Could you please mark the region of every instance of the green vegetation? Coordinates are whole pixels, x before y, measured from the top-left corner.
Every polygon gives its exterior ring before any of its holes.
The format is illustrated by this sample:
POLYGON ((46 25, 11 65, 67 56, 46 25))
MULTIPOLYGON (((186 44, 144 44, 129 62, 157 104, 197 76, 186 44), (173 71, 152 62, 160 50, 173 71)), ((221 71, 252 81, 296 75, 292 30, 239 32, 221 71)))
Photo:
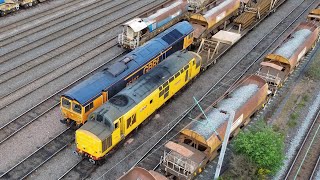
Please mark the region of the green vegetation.
POLYGON ((241 132, 238 136, 233 143, 234 145, 235 155, 232 161, 232 174, 234 174, 234 177, 244 177, 241 175, 245 175, 249 178, 256 179, 265 179, 267 175, 275 174, 279 170, 282 165, 284 158, 284 136, 279 133, 274 131, 273 128, 268 126, 264 123, 260 121, 256 126, 245 132, 241 132), (250 169, 247 168, 250 167, 250 169))
POLYGON ((315 59, 312 63, 311 65, 306 72, 306 76, 307 76, 312 79, 319 80, 320 80, 320 55, 318 52, 318 54, 315 58, 315 59))
POLYGON ((294 128, 297 124, 297 120, 295 119, 290 119, 287 123, 288 127, 290 128, 294 128))
POLYGON ((298 119, 299 115, 297 112, 294 112, 290 114, 290 120, 292 120, 296 121, 298 119))

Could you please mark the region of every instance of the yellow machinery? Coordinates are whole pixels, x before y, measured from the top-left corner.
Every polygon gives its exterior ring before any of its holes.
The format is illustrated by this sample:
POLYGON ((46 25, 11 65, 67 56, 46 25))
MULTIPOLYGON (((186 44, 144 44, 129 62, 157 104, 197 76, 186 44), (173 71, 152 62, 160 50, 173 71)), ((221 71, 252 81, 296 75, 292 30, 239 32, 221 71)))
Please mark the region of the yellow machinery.
POLYGON ((146 120, 168 100, 190 81, 200 72, 201 62, 201 57, 193 52, 176 52, 146 74, 139 78, 136 82, 125 88, 103 105, 90 114, 89 119, 81 128, 76 131, 76 141, 77 151, 80 155, 84 155, 90 158, 90 161, 94 163, 102 158, 115 146, 142 123, 146 120))

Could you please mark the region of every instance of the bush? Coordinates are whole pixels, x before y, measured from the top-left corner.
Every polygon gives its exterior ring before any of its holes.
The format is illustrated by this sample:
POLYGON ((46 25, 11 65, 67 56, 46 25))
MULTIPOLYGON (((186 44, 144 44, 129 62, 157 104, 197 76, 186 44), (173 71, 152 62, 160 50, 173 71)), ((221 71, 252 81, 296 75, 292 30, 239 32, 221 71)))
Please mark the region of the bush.
POLYGON ((284 137, 279 133, 275 132, 272 128, 265 125, 260 125, 255 128, 245 132, 241 132, 238 136, 234 141, 234 148, 236 153, 243 155, 249 159, 256 164, 258 170, 257 170, 256 174, 261 177, 271 174, 275 174, 281 167, 284 159, 284 137))

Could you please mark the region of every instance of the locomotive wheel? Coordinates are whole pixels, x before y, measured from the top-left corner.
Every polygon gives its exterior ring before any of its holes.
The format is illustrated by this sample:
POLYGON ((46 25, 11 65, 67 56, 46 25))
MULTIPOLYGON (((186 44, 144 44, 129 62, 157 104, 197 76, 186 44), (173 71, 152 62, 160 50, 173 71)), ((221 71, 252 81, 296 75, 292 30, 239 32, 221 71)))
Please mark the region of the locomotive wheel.
POLYGON ((95 165, 95 164, 98 162, 90 158, 89 161, 91 163, 95 165))
POLYGON ((30 7, 34 4, 31 2, 28 4, 29 6, 30 7))
POLYGON ((0 16, 5 16, 5 12, 1 11, 0 14, 0 16))

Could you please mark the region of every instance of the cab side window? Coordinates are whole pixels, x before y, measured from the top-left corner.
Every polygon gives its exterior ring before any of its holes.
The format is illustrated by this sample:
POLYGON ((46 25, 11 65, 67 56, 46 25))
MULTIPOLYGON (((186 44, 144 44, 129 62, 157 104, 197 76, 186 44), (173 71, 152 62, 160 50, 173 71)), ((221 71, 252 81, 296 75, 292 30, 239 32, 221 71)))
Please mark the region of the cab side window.
POLYGON ((74 104, 73 102, 73 111, 75 111, 77 113, 81 114, 82 108, 79 104, 74 104))
POLYGON ((85 109, 85 113, 86 113, 92 109, 94 106, 92 101, 91 103, 86 106, 85 109))
POLYGON ((64 98, 62 98, 62 106, 68 109, 70 109, 71 105, 71 102, 68 100, 64 98))
POLYGON ((119 126, 119 122, 118 122, 114 124, 114 128, 117 129, 119 126))

